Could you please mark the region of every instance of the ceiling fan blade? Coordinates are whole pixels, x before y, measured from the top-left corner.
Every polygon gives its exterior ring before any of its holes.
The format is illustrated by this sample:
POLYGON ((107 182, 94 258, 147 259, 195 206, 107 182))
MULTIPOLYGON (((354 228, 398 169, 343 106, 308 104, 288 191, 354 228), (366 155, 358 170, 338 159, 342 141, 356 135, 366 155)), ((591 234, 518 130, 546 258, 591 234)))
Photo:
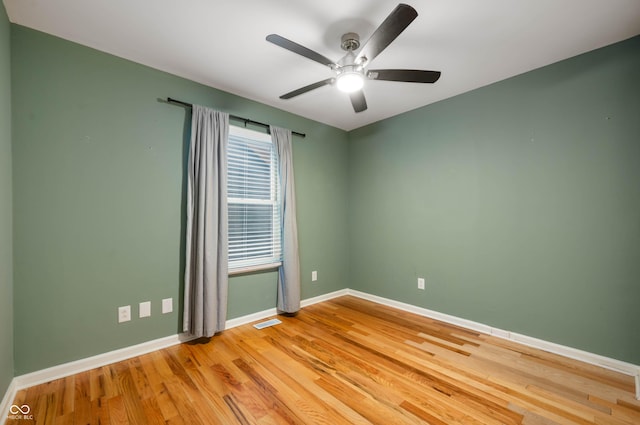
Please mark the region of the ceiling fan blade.
POLYGON ((364 94, 361 90, 358 91, 350 93, 350 97, 354 110, 356 113, 364 111, 367 109, 367 105, 366 100, 364 94))
POLYGON ((406 29, 418 15, 417 11, 411 6, 404 4, 399 4, 382 23, 364 45, 357 57, 356 62, 366 58, 369 63, 377 56, 406 29))
POLYGON ((376 70, 371 70, 367 72, 367 77, 375 80, 396 81, 403 82, 426 83, 434 83, 441 77, 441 72, 437 71, 418 70, 396 69, 380 69, 376 70))
POLYGON ((312 60, 331 67, 334 63, 334 62, 322 55, 316 52, 301 45, 276 34, 271 34, 266 37, 266 40, 278 46, 305 57, 312 60))
POLYGON ((302 94, 323 86, 333 84, 336 78, 329 78, 303 87, 280 96, 280 99, 289 99, 302 94))

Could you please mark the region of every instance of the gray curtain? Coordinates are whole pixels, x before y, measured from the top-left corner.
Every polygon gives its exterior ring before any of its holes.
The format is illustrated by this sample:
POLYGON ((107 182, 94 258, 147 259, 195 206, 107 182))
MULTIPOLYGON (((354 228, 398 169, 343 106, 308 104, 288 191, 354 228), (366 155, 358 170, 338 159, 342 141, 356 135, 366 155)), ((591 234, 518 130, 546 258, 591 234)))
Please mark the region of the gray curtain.
POLYGON ((186 252, 184 283, 184 306, 183 331, 195 337, 209 337, 224 329, 226 320, 228 280, 227 177, 227 150, 230 115, 193 104, 190 148, 188 166, 186 252))
POLYGON ((278 310, 287 313, 296 313, 300 308, 300 273, 296 216, 296 207, 292 147, 292 135, 291 130, 270 126, 271 138, 276 147, 279 157, 279 173, 281 185, 281 195, 282 199, 281 210, 282 242, 283 260, 282 265, 279 269, 277 303, 278 310))

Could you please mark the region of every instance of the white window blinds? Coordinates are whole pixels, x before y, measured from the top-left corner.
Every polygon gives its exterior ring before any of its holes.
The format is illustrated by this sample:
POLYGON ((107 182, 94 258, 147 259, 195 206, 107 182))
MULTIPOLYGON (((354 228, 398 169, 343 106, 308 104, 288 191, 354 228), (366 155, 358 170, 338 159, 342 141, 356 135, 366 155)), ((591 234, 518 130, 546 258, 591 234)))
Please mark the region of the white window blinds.
POLYGON ((230 125, 228 155, 228 208, 229 270, 257 267, 281 262, 280 201, 277 154, 269 135, 230 125))

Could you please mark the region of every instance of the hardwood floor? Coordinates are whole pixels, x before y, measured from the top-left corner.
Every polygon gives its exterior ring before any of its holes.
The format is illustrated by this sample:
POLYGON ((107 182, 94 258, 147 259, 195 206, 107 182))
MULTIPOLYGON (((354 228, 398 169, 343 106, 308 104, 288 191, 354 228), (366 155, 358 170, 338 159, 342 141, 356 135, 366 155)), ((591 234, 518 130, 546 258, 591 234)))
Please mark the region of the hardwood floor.
POLYGON ((248 325, 228 330, 204 343, 183 344, 20 391, 14 404, 31 406, 33 421, 7 420, 7 424, 256 424, 429 424, 440 425, 463 424, 640 424, 640 402, 634 399, 634 379, 628 376, 369 302, 348 296, 306 307, 296 317, 280 317, 282 324, 259 331, 248 325))

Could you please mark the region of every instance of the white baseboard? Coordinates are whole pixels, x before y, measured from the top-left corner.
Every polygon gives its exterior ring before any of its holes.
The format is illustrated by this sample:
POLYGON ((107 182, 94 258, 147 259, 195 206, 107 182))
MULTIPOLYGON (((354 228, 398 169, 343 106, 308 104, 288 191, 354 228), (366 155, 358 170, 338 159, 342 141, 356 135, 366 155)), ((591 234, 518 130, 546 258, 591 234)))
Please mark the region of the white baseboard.
POLYGON ((260 320, 277 315, 278 313, 276 308, 269 309, 247 315, 226 321, 225 329, 229 329, 233 328, 256 321, 260 320))
MULTIPOLYGON (((639 366, 572 348, 503 330, 479 323, 397 301, 349 289, 344 289, 301 301, 301 306, 304 307, 345 295, 350 295, 459 326, 464 328, 510 340, 533 347, 624 373, 635 377, 636 383, 636 398, 640 400, 640 366, 639 366)), ((12 381, 4 396, 0 405, 0 418, 5 417, 9 413, 10 404, 19 390, 134 357, 182 343, 192 339, 186 335, 180 334, 166 337, 67 363, 15 377, 12 381)), ((277 315, 277 310, 273 308, 226 321, 226 328, 229 329, 277 315)))
POLYGON ((347 294, 360 298, 395 308, 438 320, 444 322, 457 325, 468 329, 487 334, 492 334, 492 328, 486 325, 431 310, 409 304, 354 290, 349 289, 347 294))
POLYGON ((301 301, 301 307, 304 307, 318 303, 336 298, 342 296, 349 295, 349 290, 347 289, 340 290, 325 294, 304 300, 301 301))
POLYGON ((535 348, 612 370, 635 377, 636 387, 636 399, 640 400, 640 366, 573 348, 535 338, 496 328, 480 323, 464 319, 405 303, 354 290, 349 289, 347 294, 360 298, 441 321, 475 331, 505 339, 535 348))
MULTIPOLYGON (((186 334, 179 334, 153 340, 116 350, 44 369, 15 377, 12 382, 15 388, 14 393, 19 390, 44 383, 120 361, 152 352, 194 339, 186 334)), ((226 321, 226 328, 228 329, 246 324, 272 316, 277 315, 277 310, 273 308, 226 321)), ((347 294, 347 290, 337 291, 301 301, 301 306, 307 306, 347 294)))
POLYGON ((511 332, 509 339, 524 345, 536 348, 556 354, 598 366, 632 376, 637 376, 640 372, 640 366, 588 352, 535 338, 511 332))
POLYGON ((10 406, 12 405, 18 390, 15 377, 10 383, 5 393, 5 394, 0 403, 0 423, 4 423, 4 419, 9 415, 10 411, 10 406))
MULTIPOLYGON (((278 314, 278 312, 276 308, 269 309, 232 319, 226 321, 226 329, 230 329, 236 327, 247 324, 274 316, 278 314)), ((348 294, 348 289, 344 289, 310 298, 301 301, 301 307, 304 307, 348 294)))
POLYGON ((18 376, 14 378, 18 390, 37 385, 78 373, 155 351, 185 342, 191 339, 190 337, 180 334, 161 338, 86 358, 70 362, 18 376))

